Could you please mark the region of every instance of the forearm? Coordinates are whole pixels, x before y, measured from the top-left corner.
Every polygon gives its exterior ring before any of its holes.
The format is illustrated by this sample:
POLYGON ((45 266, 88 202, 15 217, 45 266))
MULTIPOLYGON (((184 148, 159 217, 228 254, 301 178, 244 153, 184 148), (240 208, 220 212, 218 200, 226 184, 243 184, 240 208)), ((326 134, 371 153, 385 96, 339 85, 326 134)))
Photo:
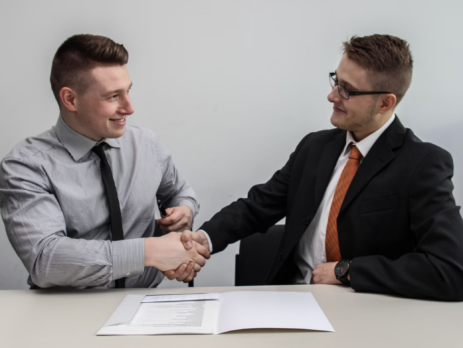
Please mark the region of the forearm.
POLYGON ((396 260, 390 260, 383 256, 370 256, 354 258, 350 266, 350 275, 351 287, 356 291, 365 292, 388 293, 407 297, 428 299, 462 301, 463 299, 463 268, 457 264, 447 262, 430 254, 411 253, 403 256, 396 260))
POLYGON ((212 217, 210 221, 204 223, 200 228, 208 233, 215 253, 222 251, 230 244, 242 239, 257 232, 265 232, 269 227, 273 225, 284 217, 286 212, 286 188, 281 185, 282 194, 275 194, 273 187, 272 179, 268 183, 261 185, 254 186, 250 191, 246 199, 240 199, 226 207, 212 217))
POLYGON ((162 171, 162 177, 160 185, 156 194, 158 198, 162 200, 166 207, 177 207, 183 205, 187 206, 191 209, 194 218, 196 216, 199 210, 199 204, 195 193, 191 186, 177 169, 173 161, 169 150, 167 150, 160 140, 155 136, 155 150, 158 155, 159 164, 162 171))
POLYGON ((22 258, 31 276, 32 281, 41 288, 45 288, 57 286, 82 288, 91 287, 105 287, 112 281, 124 277, 140 276, 144 270, 144 264, 143 239, 135 239, 117 242, 75 239, 64 237, 52 236, 41 242, 38 251, 34 260, 27 261, 27 258, 22 258))

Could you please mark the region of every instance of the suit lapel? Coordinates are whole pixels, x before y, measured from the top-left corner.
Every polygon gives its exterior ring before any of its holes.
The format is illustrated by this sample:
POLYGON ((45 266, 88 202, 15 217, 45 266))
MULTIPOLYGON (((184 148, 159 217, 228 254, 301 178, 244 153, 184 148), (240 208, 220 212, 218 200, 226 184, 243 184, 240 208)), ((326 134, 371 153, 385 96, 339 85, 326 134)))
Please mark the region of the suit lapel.
POLYGON ((364 159, 357 172, 347 192, 340 211, 340 215, 375 175, 379 172, 395 158, 395 155, 393 151, 394 148, 401 146, 405 132, 405 129, 397 117, 390 126, 379 138, 375 143, 364 159))
POLYGON ((345 146, 346 142, 346 133, 345 131, 336 135, 334 140, 326 145, 323 151, 320 163, 317 171, 315 192, 314 199, 315 206, 317 209, 320 204, 327 187, 331 179, 333 172, 338 160, 341 153, 345 146))

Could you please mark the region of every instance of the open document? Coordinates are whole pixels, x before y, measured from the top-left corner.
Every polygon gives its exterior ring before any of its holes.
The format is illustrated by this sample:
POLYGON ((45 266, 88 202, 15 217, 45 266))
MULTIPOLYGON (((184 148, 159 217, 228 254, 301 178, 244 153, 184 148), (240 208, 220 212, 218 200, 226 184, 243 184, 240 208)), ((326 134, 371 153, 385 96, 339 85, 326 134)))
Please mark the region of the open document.
POLYGON ((263 328, 294 329, 329 331, 334 331, 331 325, 311 293, 307 292, 286 292, 249 291, 245 292, 237 292, 173 295, 127 295, 97 335, 146 335, 169 334, 220 334, 228 331, 263 328))

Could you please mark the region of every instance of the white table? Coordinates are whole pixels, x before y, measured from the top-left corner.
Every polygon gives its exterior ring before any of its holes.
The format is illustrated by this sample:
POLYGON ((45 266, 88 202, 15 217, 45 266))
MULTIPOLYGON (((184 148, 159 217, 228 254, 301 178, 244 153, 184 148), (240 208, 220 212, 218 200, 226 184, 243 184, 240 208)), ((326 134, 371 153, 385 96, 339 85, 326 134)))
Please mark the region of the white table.
POLYGON ((206 347, 233 348, 258 347, 282 347, 286 348, 301 347, 334 347, 339 348, 362 347, 374 348, 389 347, 450 347, 454 348, 463 347, 463 303, 426 301, 400 298, 383 295, 355 293, 352 289, 340 286, 320 285, 298 286, 238 287, 155 289, 126 289, 71 291, 27 290, 0 290, 0 347, 10 348, 15 347, 61 347, 65 348, 122 347, 179 348, 206 347), (222 292, 235 290, 302 291, 311 291, 336 331, 335 333, 291 330, 249 330, 216 335, 128 336, 96 336, 96 332, 100 329, 126 294, 147 294, 209 292, 222 292))

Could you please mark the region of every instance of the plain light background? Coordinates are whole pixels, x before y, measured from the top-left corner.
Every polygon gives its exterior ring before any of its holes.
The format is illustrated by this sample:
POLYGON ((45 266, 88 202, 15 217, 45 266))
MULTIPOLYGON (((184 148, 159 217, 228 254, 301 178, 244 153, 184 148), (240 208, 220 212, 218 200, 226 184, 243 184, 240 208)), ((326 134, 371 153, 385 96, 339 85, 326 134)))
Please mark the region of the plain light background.
MULTIPOLYGON (((197 192, 202 207, 194 225, 198 227, 222 207, 245 195, 252 185, 264 182, 285 163, 291 153, 305 134, 332 127, 329 121, 332 108, 326 97, 329 92, 328 73, 335 70, 341 56, 341 43, 354 35, 389 34, 403 38, 410 43, 415 62, 412 86, 396 112, 404 125, 412 129, 422 140, 436 143, 450 151, 455 161, 454 192, 458 205, 463 200, 463 169, 462 110, 463 4, 461 0, 424 1, 408 0, 375 1, 371 0, 330 1, 288 0, 140 0, 124 1, 2 0, 0 6, 0 93, 1 99, 0 158, 4 157, 16 143, 27 137, 39 134, 55 125, 59 112, 50 88, 49 77, 52 58, 59 45, 72 34, 87 33, 108 36, 128 49, 130 56, 128 67, 133 83, 131 94, 135 112, 129 119, 129 124, 150 128, 157 132, 172 152, 175 163, 197 192)), ((27 272, 12 248, 0 222, 0 289, 26 289, 27 272)), ((211 259, 195 280, 196 286, 217 286, 234 285, 234 256, 239 248, 237 243, 211 259)), ((161 287, 186 286, 165 280, 161 287)))

